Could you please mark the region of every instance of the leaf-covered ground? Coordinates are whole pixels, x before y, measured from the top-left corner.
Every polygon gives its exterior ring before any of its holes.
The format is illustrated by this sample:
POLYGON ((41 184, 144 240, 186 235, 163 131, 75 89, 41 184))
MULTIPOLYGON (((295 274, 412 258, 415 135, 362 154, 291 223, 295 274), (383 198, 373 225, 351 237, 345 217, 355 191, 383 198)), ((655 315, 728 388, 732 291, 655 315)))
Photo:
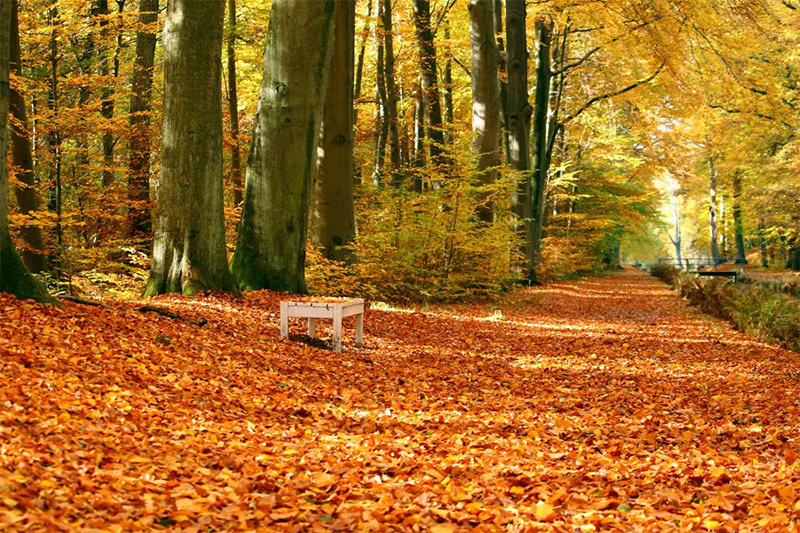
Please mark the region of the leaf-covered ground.
MULTIPOLYGON (((279 337, 279 293, 257 292, 244 297, 159 298, 156 303, 192 319, 208 319, 204 327, 136 310, 133 302, 107 309, 68 303, 58 310, 0 296, 0 529, 124 530, 170 528, 197 531, 240 529, 292 530, 569 531, 692 529, 797 532, 800 528, 800 400, 800 357, 732 331, 727 324, 696 313, 660 283, 639 273, 630 273, 519 291, 499 303, 418 310, 368 310, 364 349, 354 349, 350 323, 341 354, 279 337)), ((297 335, 305 330, 299 320, 291 328, 297 335)))

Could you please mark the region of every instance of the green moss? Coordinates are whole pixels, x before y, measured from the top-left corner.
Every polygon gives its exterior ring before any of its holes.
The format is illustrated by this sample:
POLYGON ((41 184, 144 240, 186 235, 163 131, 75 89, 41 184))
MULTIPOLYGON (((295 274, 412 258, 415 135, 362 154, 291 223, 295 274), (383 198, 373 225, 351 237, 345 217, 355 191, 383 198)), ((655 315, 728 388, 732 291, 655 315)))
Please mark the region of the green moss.
POLYGON ((32 299, 40 303, 55 304, 60 303, 48 293, 43 284, 30 274, 18 254, 7 232, 0 232, 0 292, 8 292, 20 299, 32 299))

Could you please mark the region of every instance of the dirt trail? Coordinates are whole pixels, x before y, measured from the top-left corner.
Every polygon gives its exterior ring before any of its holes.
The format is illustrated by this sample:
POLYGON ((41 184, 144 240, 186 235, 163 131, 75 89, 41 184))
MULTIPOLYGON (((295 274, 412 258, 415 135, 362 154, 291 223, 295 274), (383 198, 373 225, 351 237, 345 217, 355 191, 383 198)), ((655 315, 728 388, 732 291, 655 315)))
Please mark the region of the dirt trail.
POLYGON ((204 327, 135 312, 133 302, 112 310, 68 304, 57 310, 0 296, 0 529, 131 529, 167 526, 191 530, 264 529, 485 531, 663 529, 799 531, 800 525, 800 400, 800 356, 735 332, 725 323, 696 313, 657 280, 630 270, 617 275, 518 291, 499 303, 434 307, 426 311, 369 310, 366 320, 366 348, 352 349, 352 328, 346 325, 345 352, 338 354, 279 337, 277 293, 258 292, 239 300, 220 295, 193 299, 162 297, 157 302, 187 317, 210 320, 204 327))

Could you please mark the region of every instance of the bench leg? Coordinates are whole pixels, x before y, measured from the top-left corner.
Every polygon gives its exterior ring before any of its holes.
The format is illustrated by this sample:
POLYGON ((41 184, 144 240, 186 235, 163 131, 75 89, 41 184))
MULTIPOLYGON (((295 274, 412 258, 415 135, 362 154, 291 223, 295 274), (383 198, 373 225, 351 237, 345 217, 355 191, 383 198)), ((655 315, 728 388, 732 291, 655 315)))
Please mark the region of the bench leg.
POLYGON ((316 329, 316 318, 308 318, 308 333, 309 337, 313 338, 315 337, 316 329))
POLYGON ((288 302, 281 302, 280 307, 280 335, 284 338, 288 338, 288 334, 289 330, 288 325, 288 302))
POLYGON ((333 348, 335 352, 341 352, 342 321, 342 309, 339 305, 334 308, 333 325, 333 348))
POLYGON ((364 317, 363 313, 356 315, 356 347, 361 348, 363 345, 363 329, 364 317))

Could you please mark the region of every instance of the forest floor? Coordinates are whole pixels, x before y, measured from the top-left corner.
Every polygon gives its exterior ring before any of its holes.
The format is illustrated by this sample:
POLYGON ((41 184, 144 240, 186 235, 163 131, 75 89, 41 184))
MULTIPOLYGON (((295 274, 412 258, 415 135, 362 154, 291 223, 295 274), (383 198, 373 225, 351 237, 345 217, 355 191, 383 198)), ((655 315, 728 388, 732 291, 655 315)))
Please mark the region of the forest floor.
MULTIPOLYGON (((643 530, 799 531, 800 519, 800 356, 733 331, 727 323, 698 314, 658 280, 627 270, 611 276, 520 290, 495 303, 404 309, 381 306, 366 313, 365 348, 353 349, 352 324, 347 323, 342 354, 279 337, 279 300, 286 295, 264 291, 244 296, 158 297, 155 303, 189 318, 209 320, 203 327, 134 309, 143 302, 119 302, 110 309, 68 303, 57 309, 0 296, 0 529, 125 530, 161 528, 201 531, 239 529, 296 530, 564 531, 643 530)), ((305 330, 298 320, 291 328, 297 335, 305 330)))

